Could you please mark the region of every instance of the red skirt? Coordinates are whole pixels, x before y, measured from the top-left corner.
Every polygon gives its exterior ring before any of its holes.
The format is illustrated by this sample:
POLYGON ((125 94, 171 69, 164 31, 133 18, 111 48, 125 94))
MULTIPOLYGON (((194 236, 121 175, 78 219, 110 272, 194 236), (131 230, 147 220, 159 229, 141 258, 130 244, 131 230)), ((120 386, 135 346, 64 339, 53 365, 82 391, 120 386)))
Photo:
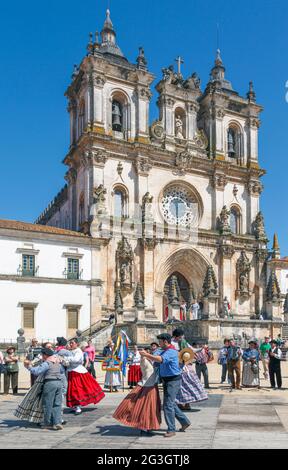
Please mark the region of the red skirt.
POLYGON ((98 383, 88 372, 83 374, 78 373, 73 371, 68 373, 67 407, 72 408, 78 406, 86 406, 90 404, 96 404, 102 400, 105 396, 104 392, 98 383))
POLYGON ((136 386, 142 379, 142 374, 140 365, 132 365, 129 367, 128 378, 128 385, 131 386, 136 386))
POLYGON ((145 431, 152 430, 159 430, 161 423, 161 402, 158 387, 157 385, 152 387, 144 387, 138 386, 128 394, 120 404, 114 413, 112 417, 125 425, 131 427, 145 431))

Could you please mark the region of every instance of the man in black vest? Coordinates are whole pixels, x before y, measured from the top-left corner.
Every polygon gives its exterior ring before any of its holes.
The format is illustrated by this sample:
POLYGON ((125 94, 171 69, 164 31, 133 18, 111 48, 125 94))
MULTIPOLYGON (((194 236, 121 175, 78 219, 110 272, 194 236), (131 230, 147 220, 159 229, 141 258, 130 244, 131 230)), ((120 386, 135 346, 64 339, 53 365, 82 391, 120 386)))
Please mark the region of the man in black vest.
POLYGON ((281 366, 281 361, 282 353, 275 340, 270 341, 271 346, 271 350, 269 352, 269 359, 270 357, 269 366, 269 372, 271 387, 275 389, 276 389, 275 380, 275 374, 276 376, 277 385, 278 389, 281 389, 282 385, 281 366))

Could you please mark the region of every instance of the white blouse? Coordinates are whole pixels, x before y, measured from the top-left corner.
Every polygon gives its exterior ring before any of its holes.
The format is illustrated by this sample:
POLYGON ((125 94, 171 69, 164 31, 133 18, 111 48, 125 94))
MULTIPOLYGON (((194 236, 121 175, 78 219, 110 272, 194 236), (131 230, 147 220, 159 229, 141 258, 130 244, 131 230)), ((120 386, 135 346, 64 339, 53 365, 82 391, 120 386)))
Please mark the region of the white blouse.
POLYGON ((70 351, 71 355, 64 359, 69 363, 69 365, 67 369, 68 372, 74 372, 82 374, 87 373, 88 373, 87 369, 83 366, 84 357, 83 353, 80 348, 76 348, 78 349, 72 350, 70 351))
POLYGON ((132 352, 129 356, 131 366, 132 365, 140 365, 141 357, 140 353, 139 352, 138 350, 137 353, 132 352))

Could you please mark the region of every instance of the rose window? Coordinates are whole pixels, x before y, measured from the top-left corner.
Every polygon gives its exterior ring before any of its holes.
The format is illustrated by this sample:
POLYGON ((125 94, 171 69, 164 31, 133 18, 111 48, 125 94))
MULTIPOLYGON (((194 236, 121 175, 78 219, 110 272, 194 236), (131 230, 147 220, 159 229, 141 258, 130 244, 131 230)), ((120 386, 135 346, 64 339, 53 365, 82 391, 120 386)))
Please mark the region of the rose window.
POLYGON ((162 212, 165 220, 168 224, 176 225, 186 227, 193 225, 198 218, 198 214, 197 203, 194 196, 190 192, 183 188, 180 188, 175 186, 167 189, 164 193, 161 203, 162 212))

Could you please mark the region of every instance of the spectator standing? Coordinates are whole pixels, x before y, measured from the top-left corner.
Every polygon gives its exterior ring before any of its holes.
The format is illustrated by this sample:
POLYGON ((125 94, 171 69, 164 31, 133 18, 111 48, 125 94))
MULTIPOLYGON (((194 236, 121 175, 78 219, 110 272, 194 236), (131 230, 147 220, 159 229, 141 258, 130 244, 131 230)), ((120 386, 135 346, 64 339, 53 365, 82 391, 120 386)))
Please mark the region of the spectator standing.
POLYGON ((4 359, 4 360, 6 367, 6 371, 4 375, 4 394, 9 394, 10 382, 12 387, 13 395, 16 395, 18 392, 18 385, 19 367, 18 363, 19 359, 15 354, 16 349, 13 347, 9 347, 6 352, 7 354, 4 359))
POLYGON ((230 338, 229 342, 229 346, 227 349, 227 360, 228 376, 230 380, 232 389, 236 389, 241 390, 241 361, 242 351, 240 347, 236 346, 235 340, 230 338), (234 372, 236 376, 236 382, 235 379, 234 372))
POLYGON ((268 377, 269 365, 269 353, 271 350, 270 338, 266 336, 264 339, 264 341, 260 346, 260 351, 261 359, 263 366, 263 373, 264 377, 267 381, 268 377))
POLYGON ((88 341, 88 346, 86 347, 84 352, 88 354, 89 364, 88 368, 88 372, 96 379, 95 365, 94 366, 95 356, 95 348, 91 340, 88 341))
POLYGON ((222 366, 221 383, 222 384, 226 382, 227 374, 228 371, 227 366, 227 352, 229 345, 229 341, 228 339, 224 339, 224 346, 220 349, 218 359, 218 364, 222 366))
POLYGON ((276 376, 277 386, 280 390, 282 386, 281 365, 281 363, 282 353, 280 349, 277 345, 277 341, 272 339, 271 344, 271 349, 269 352, 270 361, 269 362, 269 372, 271 387, 276 390, 275 378, 275 374, 276 376))
POLYGON ((4 360, 4 356, 2 352, 0 350, 0 392, 1 390, 1 376, 6 370, 6 368, 4 360))
POLYGON ((203 374, 204 381, 204 385, 205 389, 210 389, 209 380, 208 368, 207 366, 208 362, 210 362, 214 359, 213 354, 209 349, 208 345, 204 345, 198 353, 197 351, 195 355, 196 365, 196 373, 201 383, 201 374, 203 374))

